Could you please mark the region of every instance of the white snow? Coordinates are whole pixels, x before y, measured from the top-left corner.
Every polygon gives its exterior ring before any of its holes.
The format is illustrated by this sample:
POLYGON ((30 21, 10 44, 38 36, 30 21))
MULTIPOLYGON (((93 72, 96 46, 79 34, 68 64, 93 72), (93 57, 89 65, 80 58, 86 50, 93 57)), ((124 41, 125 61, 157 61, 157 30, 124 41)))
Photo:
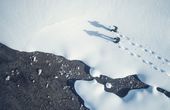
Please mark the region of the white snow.
POLYGON ((32 80, 33 83, 35 83, 35 80, 32 80))
POLYGON ((106 83, 106 87, 109 88, 113 87, 112 86, 112 84, 110 83, 106 83))
POLYGON ((33 62, 37 62, 38 61, 36 57, 37 56, 33 56, 33 62))
POLYGON ((100 84, 99 84, 95 81, 77 81, 75 85, 75 87, 78 93, 84 99, 86 99, 85 104, 88 107, 93 110, 114 110, 112 109, 119 110, 144 110, 142 109, 149 110, 169 110, 169 105, 170 99, 165 96, 164 95, 157 92, 158 91, 154 89, 156 88, 152 88, 141 90, 133 90, 129 92, 127 96, 122 99, 116 95, 104 91, 104 86, 100 84), (89 89, 86 89, 87 88, 89 89))
POLYGON ((58 76, 53 77, 56 79, 58 79, 58 76))
POLYGON ((48 82, 46 85, 46 88, 50 87, 49 86, 48 82))
POLYGON ((73 0, 53 0, 49 1, 45 0, 24 0, 20 1, 8 0, 0 0, 0 42, 15 49, 23 51, 41 51, 63 56, 71 60, 81 60, 97 71, 94 75, 99 76, 99 74, 103 74, 113 78, 119 78, 134 74, 139 74, 141 80, 154 87, 147 90, 136 90, 132 91, 123 99, 122 99, 115 95, 104 91, 104 87, 96 82, 78 81, 75 85, 76 90, 83 99, 88 107, 92 110, 110 110, 114 109, 119 110, 136 110, 137 107, 140 110, 152 110, 150 109, 159 110, 169 110, 170 106, 169 104, 170 100, 161 93, 156 92, 155 87, 161 87, 169 91, 170 91, 170 78, 168 75, 170 72, 169 62, 165 63, 165 58, 170 60, 170 42, 170 13, 169 9, 170 1, 140 0, 141 1, 133 0, 129 1, 117 0, 73 0), (98 21, 105 26, 114 25, 119 27, 119 33, 126 35, 127 37, 121 38, 120 44, 113 44, 113 43, 98 37, 89 35, 83 30, 94 31, 98 31, 98 33, 112 37, 113 34, 104 29, 93 26, 87 21, 98 21), (157 56, 157 55, 162 56, 162 61, 157 56), (161 72, 162 68, 166 72, 161 72), (157 54, 153 54, 154 51, 157 54))
POLYGON ((94 69, 96 68, 91 68, 90 71, 91 76, 96 77, 101 77, 99 76, 103 74, 98 70, 94 69))
POLYGON ((7 76, 6 79, 6 81, 9 81, 10 80, 10 76, 7 76))
POLYGON ((38 75, 41 75, 42 71, 42 69, 38 69, 38 75))

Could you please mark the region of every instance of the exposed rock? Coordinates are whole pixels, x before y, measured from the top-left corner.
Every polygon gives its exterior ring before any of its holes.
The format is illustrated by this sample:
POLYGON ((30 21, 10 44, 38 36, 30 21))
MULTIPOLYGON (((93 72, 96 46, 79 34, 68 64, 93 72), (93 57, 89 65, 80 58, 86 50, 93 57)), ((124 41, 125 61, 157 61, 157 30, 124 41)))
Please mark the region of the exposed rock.
POLYGON ((150 86, 146 84, 142 82, 141 82, 137 76, 138 75, 131 75, 124 78, 113 79, 103 75, 100 75, 100 78, 96 78, 96 80, 100 83, 104 85, 104 87, 105 91, 109 92, 114 93, 119 96, 122 97, 126 96, 130 90, 137 89, 147 88, 150 86))
POLYGON ((159 87, 157 87, 157 90, 162 93, 166 95, 166 96, 170 98, 170 92, 159 87))
POLYGON ((130 76, 123 78, 116 79, 112 79, 106 76, 102 76, 99 78, 93 78, 89 73, 90 67, 82 62, 74 60, 75 61, 70 61, 61 56, 54 55, 54 54, 39 52, 21 52, 11 49, 4 45, 0 43, 0 110, 89 110, 83 104, 83 100, 79 97, 74 88, 74 84, 76 80, 91 80, 96 79, 100 83, 105 85, 105 90, 116 94, 121 97, 125 96, 129 90, 134 89, 147 88, 148 86, 139 80, 136 75, 130 76))
POLYGON ((81 110, 89 110, 83 106, 83 100, 79 98, 74 89, 74 81, 81 79, 90 80, 92 79, 88 72, 90 68, 82 62, 78 61, 69 61, 63 57, 51 54, 39 52, 35 52, 29 53, 16 51, 9 48, 1 44, 0 45, 0 110, 81 110))

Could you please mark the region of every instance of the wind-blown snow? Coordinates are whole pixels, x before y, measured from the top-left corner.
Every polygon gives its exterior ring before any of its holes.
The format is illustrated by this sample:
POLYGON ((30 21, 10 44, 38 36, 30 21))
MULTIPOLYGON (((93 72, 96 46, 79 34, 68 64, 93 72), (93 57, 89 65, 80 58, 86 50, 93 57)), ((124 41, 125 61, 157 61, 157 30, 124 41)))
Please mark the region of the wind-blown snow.
POLYGON ((121 48, 127 48, 131 51, 125 51, 125 49, 120 49, 117 44, 105 40, 96 36, 91 36, 84 30, 97 32, 107 36, 113 37, 113 33, 101 28, 98 28, 90 24, 89 21, 97 21, 106 26, 113 25, 117 25, 119 28, 119 32, 129 37, 131 41, 144 46, 144 49, 152 50, 162 57, 165 58, 170 59, 170 42, 170 14, 169 7, 170 1, 142 0, 138 1, 134 0, 129 1, 117 0, 106 0, 108 1, 98 0, 52 0, 48 1, 44 0, 0 0, 0 42, 5 44, 15 49, 18 49, 22 51, 42 51, 64 56, 69 59, 73 60, 74 59, 83 61, 94 69, 98 73, 91 73, 94 75, 104 74, 113 78, 118 78, 133 74, 139 74, 141 80, 146 83, 152 86, 151 91, 145 90, 141 91, 137 90, 132 91, 123 99, 122 99, 115 95, 104 91, 103 86, 94 81, 93 82, 81 81, 76 82, 75 87, 77 91, 84 100, 87 106, 94 110, 110 110, 114 109, 123 110, 132 110, 138 108, 140 110, 144 109, 147 110, 153 109, 158 110, 162 109, 169 110, 170 106, 168 103, 170 100, 162 94, 155 91, 154 87, 161 87, 169 91, 170 91, 169 83, 170 83, 170 65, 163 63, 156 56, 143 51, 143 50, 132 45, 125 39, 121 39, 121 48), (154 67, 157 69, 159 68, 167 70, 165 72, 161 72, 154 69, 154 67), (153 67, 146 63, 151 61, 156 66, 153 67), (140 54, 140 58, 134 56, 134 54, 140 54), (134 96, 133 98, 126 98, 134 96), (133 52, 133 55, 130 52, 133 52))
POLYGON ((128 96, 127 96, 122 99, 116 95, 105 92, 104 89, 103 85, 99 84, 95 81, 89 81, 91 82, 83 81, 77 81, 75 85, 76 88, 78 93, 80 94, 83 99, 86 99, 85 107, 86 106, 93 110, 144 110, 142 109, 149 110, 169 110, 169 105, 170 99, 165 96, 162 94, 158 93, 156 89, 154 88, 150 88, 146 90, 133 90, 128 93, 128 96), (88 95, 86 94, 89 93, 88 95), (89 89, 86 89, 87 88, 89 89))

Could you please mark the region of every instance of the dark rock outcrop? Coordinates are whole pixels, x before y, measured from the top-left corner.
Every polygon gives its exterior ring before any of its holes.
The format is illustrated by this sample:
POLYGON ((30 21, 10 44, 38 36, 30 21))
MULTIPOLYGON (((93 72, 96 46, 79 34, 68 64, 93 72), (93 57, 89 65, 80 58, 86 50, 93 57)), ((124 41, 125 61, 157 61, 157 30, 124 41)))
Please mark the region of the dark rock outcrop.
POLYGON ((157 86, 157 90, 162 93, 166 95, 165 96, 169 97, 170 99, 170 92, 162 88, 158 87, 157 86))
POLYGON ((4 45, 0 43, 0 110, 89 110, 83 104, 83 100, 79 97, 74 88, 74 84, 76 80, 91 80, 95 79, 101 84, 105 85, 105 90, 112 93, 116 94, 121 97, 125 96, 129 90, 135 89, 146 88, 149 86, 139 80, 136 75, 129 76, 124 78, 112 79, 106 76, 102 76, 99 78, 93 78, 89 73, 90 67, 82 62, 74 60, 75 61, 70 61, 61 56, 54 55, 54 54, 39 52, 21 52, 11 49, 4 45), (106 83, 111 83, 112 87, 107 89, 106 83))
POLYGON ((136 76, 138 75, 131 75, 123 78, 113 79, 103 75, 101 75, 100 78, 96 78, 96 80, 100 83, 104 85, 104 87, 105 91, 114 93, 119 96, 122 97, 126 96, 130 90, 137 89, 142 89, 147 88, 150 86, 140 81, 140 79, 136 76))
POLYGON ((74 89, 72 85, 74 85, 74 81, 81 79, 88 80, 92 80, 91 76, 88 74, 90 69, 87 65, 82 62, 78 61, 69 61, 63 57, 51 54, 39 52, 35 52, 29 53, 16 51, 9 48, 4 45, 0 44, 0 110, 88 110, 83 105, 83 101, 79 98, 74 89))

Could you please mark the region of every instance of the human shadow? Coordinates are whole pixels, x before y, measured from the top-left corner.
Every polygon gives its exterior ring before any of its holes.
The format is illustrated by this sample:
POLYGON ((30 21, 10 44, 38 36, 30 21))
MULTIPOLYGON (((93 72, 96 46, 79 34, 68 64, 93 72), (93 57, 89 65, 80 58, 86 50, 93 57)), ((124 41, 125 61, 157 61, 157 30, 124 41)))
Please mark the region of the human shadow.
POLYGON ((101 24, 97 21, 88 21, 90 24, 96 27, 105 29, 109 31, 110 31, 110 28, 107 27, 102 24, 101 24))
POLYGON ((114 38, 103 34, 98 32, 99 31, 97 31, 83 30, 88 34, 88 35, 97 37, 102 38, 108 41, 115 42, 113 43, 117 43, 121 40, 120 39, 119 37, 114 37, 114 38))
POLYGON ((88 21, 91 25, 95 26, 95 27, 102 28, 104 29, 112 32, 113 31, 113 32, 117 32, 118 29, 118 27, 113 25, 113 27, 111 28, 106 27, 105 25, 102 24, 97 21, 88 21), (114 28, 113 28, 114 27, 114 28))

